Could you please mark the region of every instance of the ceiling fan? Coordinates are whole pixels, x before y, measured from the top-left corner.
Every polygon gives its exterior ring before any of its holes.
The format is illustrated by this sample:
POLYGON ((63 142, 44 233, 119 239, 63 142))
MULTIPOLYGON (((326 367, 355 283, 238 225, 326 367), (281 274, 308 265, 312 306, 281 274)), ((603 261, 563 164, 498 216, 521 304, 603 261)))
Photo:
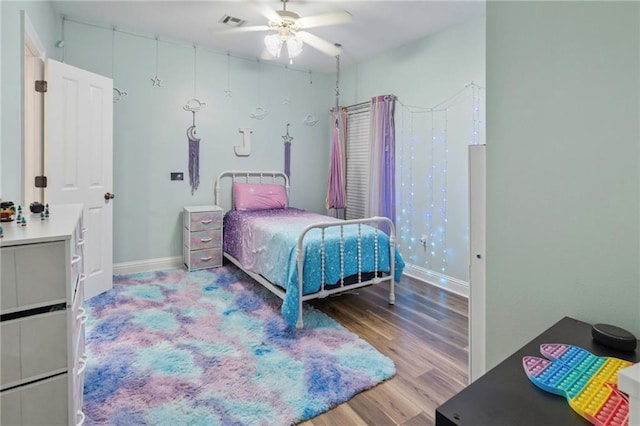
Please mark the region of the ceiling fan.
POLYGON ((214 32, 220 34, 266 31, 270 32, 264 39, 266 50, 273 58, 279 58, 281 52, 285 46, 290 60, 301 53, 303 45, 306 44, 319 51, 330 56, 338 56, 342 51, 342 47, 310 33, 306 29, 324 26, 343 24, 352 22, 352 15, 346 11, 341 11, 302 17, 298 14, 287 9, 288 0, 281 0, 284 9, 276 11, 262 2, 256 5, 259 12, 268 19, 268 25, 262 25, 233 28, 214 32))

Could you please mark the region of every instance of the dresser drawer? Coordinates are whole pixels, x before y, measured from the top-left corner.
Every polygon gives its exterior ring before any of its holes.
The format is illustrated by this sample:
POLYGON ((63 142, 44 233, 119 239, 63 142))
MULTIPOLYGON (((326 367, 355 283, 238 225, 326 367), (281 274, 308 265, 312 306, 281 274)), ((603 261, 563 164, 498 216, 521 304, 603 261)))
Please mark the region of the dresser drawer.
POLYGON ((0 322, 0 335, 2 346, 2 359, 0 384, 3 388, 43 376, 52 373, 67 370, 67 364, 66 309, 53 312, 0 322))
POLYGON ((184 232, 183 235, 184 239, 183 243, 191 250, 195 250, 219 247, 221 246, 221 233, 219 229, 213 230, 190 232, 184 232))
POLYGON ((66 251, 64 242, 35 244, 2 248, 1 263, 1 292, 0 296, 2 313, 17 311, 23 307, 32 307, 43 306, 61 302, 66 299, 66 272, 65 267, 66 251))
POLYGON ((68 426, 70 422, 68 420, 68 377, 66 373, 54 377, 36 382, 0 393, 1 416, 0 421, 1 425, 27 425, 68 426))
POLYGON ((220 212, 211 212, 191 213, 189 222, 187 228, 191 231, 198 231, 220 229, 222 222, 222 217, 220 212))
POLYGON ((189 270, 216 267, 222 265, 222 252, 220 248, 213 248, 215 249, 210 249, 190 251, 185 251, 185 262, 189 270))

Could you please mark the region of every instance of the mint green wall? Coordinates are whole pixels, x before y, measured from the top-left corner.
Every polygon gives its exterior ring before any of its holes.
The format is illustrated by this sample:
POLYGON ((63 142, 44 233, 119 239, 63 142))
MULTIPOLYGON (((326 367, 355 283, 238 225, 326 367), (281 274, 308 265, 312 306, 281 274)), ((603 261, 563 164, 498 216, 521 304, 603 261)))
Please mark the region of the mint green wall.
MULTIPOLYGON (((471 82, 485 86, 485 15, 481 14, 468 21, 431 36, 403 46, 370 60, 344 69, 341 86, 341 104, 346 105, 367 101, 373 96, 384 94, 395 94, 399 101, 396 105, 397 198, 397 229, 400 249, 407 262, 425 270, 436 272, 464 283, 468 282, 468 159, 467 146, 472 141, 473 102, 472 89, 462 90, 471 82), (449 105, 446 120, 443 112, 429 113, 405 106, 433 107, 462 91, 462 95, 449 105), (426 249, 418 242, 422 234, 430 235, 430 227, 434 233, 429 242, 435 245, 426 249), (444 156, 445 146, 441 141, 440 131, 446 126, 448 130, 446 146, 448 152, 446 160, 444 156), (430 186, 435 192, 433 215, 431 219, 426 218, 432 202, 430 186), (436 142, 432 144, 431 118, 434 117, 436 142), (432 165, 432 151, 435 165, 432 184, 428 183, 432 165), (446 188, 446 204, 442 203, 441 188, 446 188), (444 204, 445 215, 439 214, 444 204), (442 178, 446 166, 446 181, 442 178), (439 233, 441 226, 445 233, 439 233)), ((484 122, 484 91, 481 91, 480 115, 484 122)), ((478 142, 484 143, 483 127, 478 142)))
POLYGON ((490 368, 562 317, 569 316, 588 322, 617 324, 640 336, 639 210, 640 200, 639 122, 640 118, 640 2, 513 2, 489 1, 487 9, 487 281, 486 331, 487 364, 490 368))
POLYGON ((333 76, 314 74, 311 86, 309 73, 248 59, 230 57, 230 86, 233 95, 226 98, 228 59, 227 54, 198 48, 196 55, 196 97, 208 105, 196 115, 197 135, 200 139, 200 188, 192 196, 188 180, 188 141, 185 133, 192 120, 191 113, 183 110, 183 106, 194 97, 194 49, 190 43, 159 40, 158 73, 163 87, 154 87, 150 80, 156 73, 156 41, 152 38, 82 24, 67 20, 65 24, 65 61, 71 65, 114 78, 114 87, 129 94, 114 105, 114 262, 127 262, 181 255, 182 243, 181 212, 184 205, 214 204, 214 179, 221 171, 232 169, 284 170, 283 139, 288 122, 292 136, 291 205, 319 212, 323 212, 328 168, 329 112, 333 94, 333 76), (252 154, 248 157, 236 157, 232 146, 243 143, 238 128, 252 127, 252 154), (258 106, 270 112, 263 120, 250 119, 249 115, 258 106), (307 114, 313 114, 320 120, 313 128, 302 123, 307 114), (171 171, 184 171, 185 181, 169 181, 171 171), (115 44, 114 60, 112 65, 112 38, 115 44), (285 105, 285 96, 292 101, 285 105))
POLYGON ((5 200, 23 203, 22 196, 23 169, 22 164, 22 140, 23 136, 22 121, 23 102, 21 77, 23 72, 22 59, 22 47, 23 41, 21 24, 20 11, 24 10, 35 28, 48 56, 56 58, 57 53, 54 45, 56 40, 56 18, 50 2, 27 1, 23 2, 6 1, 2 0, 0 4, 1 12, 1 88, 1 113, 0 182, 0 197, 5 200))

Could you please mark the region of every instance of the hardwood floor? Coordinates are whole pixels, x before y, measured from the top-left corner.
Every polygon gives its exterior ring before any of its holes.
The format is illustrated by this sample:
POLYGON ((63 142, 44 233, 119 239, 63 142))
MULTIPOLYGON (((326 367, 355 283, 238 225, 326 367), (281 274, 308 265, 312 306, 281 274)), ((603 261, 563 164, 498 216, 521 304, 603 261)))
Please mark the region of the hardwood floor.
POLYGON ((338 406, 328 412, 300 424, 304 426, 349 425, 401 425, 414 426, 433 425, 436 408, 466 386, 468 366, 468 304, 466 299, 404 276, 396 288, 396 304, 392 306, 387 304, 388 286, 384 284, 358 290, 358 294, 348 294, 336 297, 311 301, 312 305, 321 310, 367 341, 395 362, 397 373, 393 378, 371 389, 357 395, 349 401, 338 406))

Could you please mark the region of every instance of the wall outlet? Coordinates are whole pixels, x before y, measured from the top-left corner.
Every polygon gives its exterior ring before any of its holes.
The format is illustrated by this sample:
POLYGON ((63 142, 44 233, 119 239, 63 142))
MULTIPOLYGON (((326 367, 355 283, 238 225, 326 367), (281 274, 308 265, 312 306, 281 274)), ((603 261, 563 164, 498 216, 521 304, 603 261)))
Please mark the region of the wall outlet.
POLYGON ((171 181, 182 181, 184 178, 183 172, 172 172, 171 171, 170 176, 171 181))

